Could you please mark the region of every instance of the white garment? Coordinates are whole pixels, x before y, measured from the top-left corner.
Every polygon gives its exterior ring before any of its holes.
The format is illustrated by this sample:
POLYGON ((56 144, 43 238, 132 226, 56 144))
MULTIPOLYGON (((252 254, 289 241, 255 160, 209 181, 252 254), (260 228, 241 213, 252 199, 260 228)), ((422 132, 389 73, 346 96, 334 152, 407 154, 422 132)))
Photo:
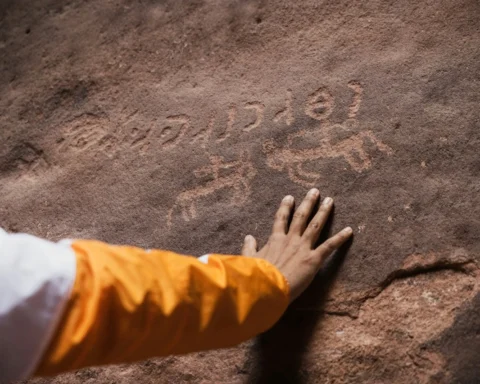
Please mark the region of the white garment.
POLYGON ((207 255, 204 255, 198 258, 198 260, 205 264, 208 264, 209 256, 209 254, 205 254, 207 255))
POLYGON ((54 243, 25 234, 8 234, 0 228, 0 383, 24 379, 34 372, 53 335, 56 326, 60 320, 75 280, 76 272, 76 260, 74 252, 67 243, 54 243))

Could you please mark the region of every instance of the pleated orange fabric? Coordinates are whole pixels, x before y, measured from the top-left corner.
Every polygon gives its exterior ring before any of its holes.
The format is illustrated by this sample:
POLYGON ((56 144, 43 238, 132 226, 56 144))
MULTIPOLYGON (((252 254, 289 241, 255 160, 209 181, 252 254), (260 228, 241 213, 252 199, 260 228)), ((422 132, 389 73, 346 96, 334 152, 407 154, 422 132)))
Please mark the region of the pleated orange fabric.
POLYGON ((125 246, 114 246, 95 241, 77 241, 72 244, 77 260, 76 280, 61 322, 37 370, 36 375, 52 375, 87 366, 131 362, 148 358, 232 346, 248 339, 270 328, 282 315, 289 303, 289 287, 283 275, 271 264, 264 260, 241 256, 209 255, 208 264, 204 264, 195 258, 160 250, 146 251, 138 248, 125 246))

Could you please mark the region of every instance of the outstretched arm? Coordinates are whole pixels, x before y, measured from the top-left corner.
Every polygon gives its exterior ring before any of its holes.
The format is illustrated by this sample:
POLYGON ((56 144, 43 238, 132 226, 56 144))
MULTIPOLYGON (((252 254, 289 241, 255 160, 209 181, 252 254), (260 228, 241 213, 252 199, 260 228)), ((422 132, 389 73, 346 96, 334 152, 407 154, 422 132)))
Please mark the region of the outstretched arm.
POLYGON ((276 216, 273 231, 267 245, 257 254, 254 237, 247 236, 243 253, 254 257, 229 256, 213 254, 197 259, 159 250, 146 251, 135 247, 116 246, 94 241, 77 241, 55 244, 31 236, 0 234, 0 284, 3 292, 0 301, 0 380, 18 379, 31 375, 51 375, 85 366, 129 362, 154 357, 231 346, 248 339, 270 328, 281 316, 290 302, 308 286, 326 256, 343 243, 351 234, 351 230, 344 230, 319 247, 313 247, 333 204, 325 202, 309 224, 308 219, 318 198, 318 191, 313 189, 297 210, 289 227, 288 222, 294 206, 293 197, 285 197, 276 216))

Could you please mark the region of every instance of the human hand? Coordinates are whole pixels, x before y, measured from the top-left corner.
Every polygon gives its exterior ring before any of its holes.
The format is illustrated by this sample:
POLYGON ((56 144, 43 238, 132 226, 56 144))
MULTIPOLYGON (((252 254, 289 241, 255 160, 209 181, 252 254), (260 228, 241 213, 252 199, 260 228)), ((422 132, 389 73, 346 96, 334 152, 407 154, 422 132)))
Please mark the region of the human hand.
POLYGON ((286 278, 290 287, 290 302, 296 299, 310 284, 328 256, 346 242, 351 236, 353 232, 350 226, 344 229, 315 248, 316 243, 333 207, 333 200, 329 198, 324 199, 314 217, 309 221, 313 210, 319 198, 320 194, 317 189, 312 189, 308 193, 294 214, 290 226, 289 222, 294 206, 294 196, 285 196, 275 216, 272 232, 267 244, 257 253, 257 243, 254 237, 250 235, 246 235, 241 255, 263 258, 273 264, 286 278))

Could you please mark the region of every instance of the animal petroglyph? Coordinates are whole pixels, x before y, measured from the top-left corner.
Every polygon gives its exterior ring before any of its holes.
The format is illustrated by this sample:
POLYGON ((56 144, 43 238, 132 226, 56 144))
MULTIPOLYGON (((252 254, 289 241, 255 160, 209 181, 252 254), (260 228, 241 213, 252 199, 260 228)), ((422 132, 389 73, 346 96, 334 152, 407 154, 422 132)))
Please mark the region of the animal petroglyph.
POLYGON ((366 140, 370 142, 380 151, 390 155, 394 152, 390 147, 379 140, 371 130, 358 131, 359 124, 356 119, 360 106, 363 89, 359 82, 350 82, 349 86, 354 92, 353 100, 349 110, 349 118, 341 124, 331 124, 327 118, 333 111, 333 98, 323 87, 312 94, 307 105, 306 113, 315 119, 324 121, 322 128, 323 138, 316 140, 314 147, 299 149, 295 148, 295 140, 305 137, 312 131, 305 129, 287 135, 287 144, 284 148, 278 147, 272 139, 264 142, 263 147, 266 158, 267 165, 275 170, 282 171, 286 170, 289 177, 292 181, 306 187, 313 187, 321 176, 319 173, 305 170, 306 164, 328 158, 343 158, 353 170, 360 173, 372 167, 372 160, 365 147, 366 140), (336 140, 340 133, 343 138, 336 140))
POLYGON ((177 197, 173 206, 168 213, 167 218, 167 224, 169 228, 172 223, 174 211, 178 208, 184 220, 189 221, 197 217, 197 205, 200 200, 219 191, 226 189, 231 190, 230 197, 230 204, 236 206, 244 205, 251 193, 251 182, 257 172, 250 160, 249 153, 245 151, 240 156, 238 160, 227 162, 220 156, 210 156, 210 165, 198 169, 193 172, 196 178, 210 177, 210 180, 203 184, 186 191, 181 192, 177 197))
MULTIPOLYGON (((281 171, 286 170, 291 180, 306 187, 313 187, 321 175, 315 172, 304 171, 304 167, 308 162, 328 158, 336 158, 343 157, 351 167, 355 171, 360 173, 365 170, 370 168, 372 164, 370 157, 364 148, 365 139, 369 140, 376 145, 379 150, 389 155, 393 153, 391 148, 377 139, 372 131, 368 130, 353 135, 348 138, 333 145, 328 139, 321 140, 316 147, 307 149, 292 149, 292 136, 288 137, 288 144, 286 148, 278 148, 272 140, 268 140, 264 143, 263 147, 267 157, 267 164, 272 168, 281 171)), ((296 134, 305 134, 304 129, 296 134)))

